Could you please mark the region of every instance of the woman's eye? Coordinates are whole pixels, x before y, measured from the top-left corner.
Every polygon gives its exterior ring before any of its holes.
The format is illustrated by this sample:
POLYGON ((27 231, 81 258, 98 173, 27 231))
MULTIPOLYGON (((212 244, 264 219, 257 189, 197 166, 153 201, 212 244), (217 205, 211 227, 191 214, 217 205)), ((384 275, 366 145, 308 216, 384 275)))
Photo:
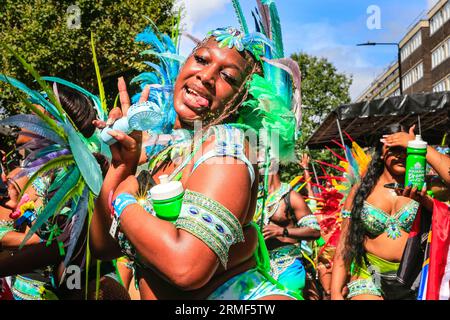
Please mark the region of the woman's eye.
POLYGON ((200 64, 205 64, 208 62, 201 56, 195 55, 194 57, 196 62, 200 64))
POLYGON ((236 79, 232 76, 225 72, 222 72, 222 75, 225 80, 231 84, 234 85, 236 84, 236 79))

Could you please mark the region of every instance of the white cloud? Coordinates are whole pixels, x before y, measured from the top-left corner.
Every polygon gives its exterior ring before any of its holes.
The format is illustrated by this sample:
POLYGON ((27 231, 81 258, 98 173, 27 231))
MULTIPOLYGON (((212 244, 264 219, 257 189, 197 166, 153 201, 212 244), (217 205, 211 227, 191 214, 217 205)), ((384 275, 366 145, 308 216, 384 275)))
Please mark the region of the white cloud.
POLYGON ((180 4, 184 5, 185 11, 185 15, 183 21, 182 21, 186 28, 186 31, 191 32, 194 28, 195 25, 199 22, 206 20, 211 16, 219 12, 224 9, 227 4, 230 3, 230 0, 179 0, 177 4, 179 6, 180 4))
MULTIPOLYGON (((184 30, 189 33, 198 38, 203 39, 209 30, 205 24, 208 25, 213 17, 218 15, 221 11, 225 11, 231 7, 231 0, 178 0, 176 6, 177 7, 181 5, 184 6, 184 15, 181 22, 184 30)), ((194 45, 191 40, 183 37, 181 40, 180 51, 181 55, 187 56, 191 51, 194 45)))
POLYGON ((351 99, 355 100, 371 83, 382 71, 385 66, 378 66, 366 58, 358 48, 354 45, 344 45, 340 43, 337 30, 342 30, 342 28, 337 28, 326 22, 315 23, 306 24, 289 28, 289 32, 285 34, 285 43, 289 45, 288 52, 292 52, 291 48, 296 48, 295 51, 299 51, 300 46, 304 52, 312 55, 328 59, 337 68, 338 72, 344 73, 354 78, 350 90, 351 99))

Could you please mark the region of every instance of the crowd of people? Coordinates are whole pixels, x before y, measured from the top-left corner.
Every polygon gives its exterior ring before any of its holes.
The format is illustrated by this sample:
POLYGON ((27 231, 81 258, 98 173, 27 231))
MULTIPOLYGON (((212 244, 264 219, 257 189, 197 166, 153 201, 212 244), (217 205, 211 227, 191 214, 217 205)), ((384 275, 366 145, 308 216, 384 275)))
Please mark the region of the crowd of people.
POLYGON ((375 137, 371 148, 346 155, 366 159, 356 168, 349 159, 342 163, 345 173, 339 183, 337 177, 313 177, 314 161, 304 152, 299 163, 299 176, 290 182, 281 182, 279 165, 295 159, 295 144, 301 124, 298 71, 284 54, 275 3, 258 1, 257 32, 250 33, 238 1, 234 1, 241 30, 228 27, 211 31, 182 63, 170 38, 149 27, 135 38, 150 46, 160 63, 156 73, 147 72, 137 77, 141 91, 130 98, 125 78, 118 78, 119 106, 108 109, 100 98, 70 82, 54 77, 37 78, 43 92, 29 88, 15 79, 2 74, 0 80, 21 90, 29 97, 23 103, 31 111, 2 120, 0 125, 20 128, 11 147, 2 144, 0 211, 0 299, 34 300, 109 299, 194 299, 261 300, 419 299, 428 285, 427 297, 437 293, 429 285, 437 277, 442 287, 438 291, 448 298, 450 271, 445 269, 438 276, 421 268, 425 260, 449 267, 448 239, 445 253, 434 258, 431 238, 439 233, 435 219, 449 220, 450 157, 428 145, 426 160, 431 168, 424 187, 404 186, 407 142, 415 139, 414 127, 405 128, 399 124, 388 126, 381 136, 375 137), (152 123, 148 131, 132 124, 132 120, 152 123), (128 121, 132 130, 123 129, 123 121, 128 121), (395 189, 385 188, 388 183, 398 183, 395 189))

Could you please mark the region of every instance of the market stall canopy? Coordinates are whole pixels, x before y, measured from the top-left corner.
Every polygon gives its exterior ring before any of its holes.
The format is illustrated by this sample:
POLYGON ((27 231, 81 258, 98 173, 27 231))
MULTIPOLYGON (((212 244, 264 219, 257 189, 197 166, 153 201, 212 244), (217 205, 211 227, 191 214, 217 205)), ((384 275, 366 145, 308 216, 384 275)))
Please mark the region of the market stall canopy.
MULTIPOLYGON (((445 92, 412 94, 343 105, 338 107, 329 114, 321 125, 308 140, 307 144, 309 148, 314 149, 322 148, 327 145, 335 147, 336 145, 331 142, 333 139, 341 142, 339 132, 337 119, 342 130, 347 133, 362 146, 370 146, 373 142, 373 138, 380 134, 383 127, 393 123, 400 123, 408 128, 416 123, 416 133, 418 133, 418 115, 420 119, 422 138, 430 144, 440 144, 445 133, 450 132, 450 91, 445 92)), ((344 138, 346 143, 350 141, 344 133, 344 138)))

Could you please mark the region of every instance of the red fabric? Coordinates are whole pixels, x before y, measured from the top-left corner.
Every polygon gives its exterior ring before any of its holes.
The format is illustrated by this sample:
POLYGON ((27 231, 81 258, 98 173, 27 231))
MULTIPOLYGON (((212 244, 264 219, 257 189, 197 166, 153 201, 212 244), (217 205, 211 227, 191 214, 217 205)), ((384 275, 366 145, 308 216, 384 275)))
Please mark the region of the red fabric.
POLYGON ((444 274, 450 241, 450 208, 445 204, 434 199, 433 215, 432 220, 432 235, 430 247, 430 255, 427 287, 426 300, 438 300, 441 283, 444 274))
POLYGON ((420 232, 421 210, 422 211, 420 206, 419 208, 416 217, 411 228, 411 230, 409 234, 409 238, 412 238, 417 236, 420 232))
POLYGON ((7 283, 5 278, 0 278, 0 300, 14 300, 12 293, 7 283))

